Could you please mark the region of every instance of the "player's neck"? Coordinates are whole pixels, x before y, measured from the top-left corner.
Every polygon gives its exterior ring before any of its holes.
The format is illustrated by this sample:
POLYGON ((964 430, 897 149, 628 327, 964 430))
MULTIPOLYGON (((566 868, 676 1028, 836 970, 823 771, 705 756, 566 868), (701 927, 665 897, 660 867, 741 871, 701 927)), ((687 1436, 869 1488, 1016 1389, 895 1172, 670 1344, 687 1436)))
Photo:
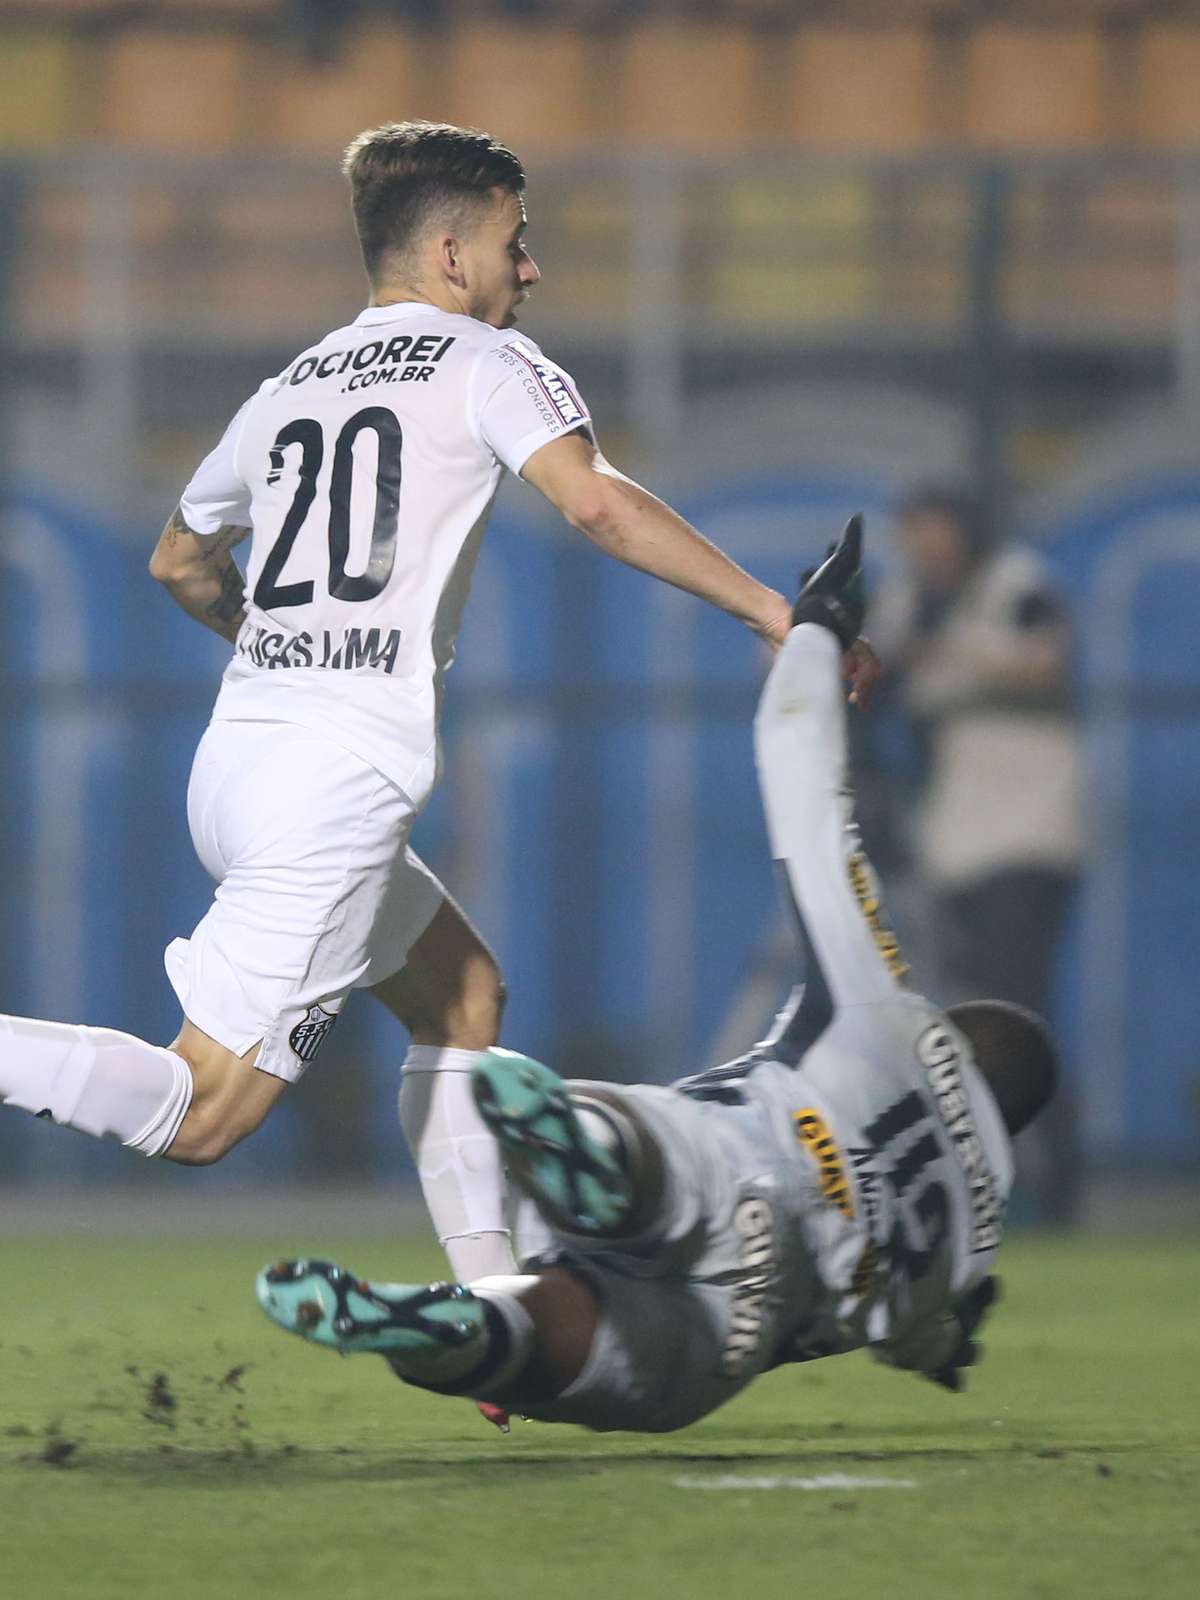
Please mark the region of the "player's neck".
POLYGON ((427 288, 423 285, 386 283, 373 286, 368 304, 373 308, 406 303, 424 304, 451 314, 464 314, 464 309, 455 296, 453 289, 446 286, 427 288))

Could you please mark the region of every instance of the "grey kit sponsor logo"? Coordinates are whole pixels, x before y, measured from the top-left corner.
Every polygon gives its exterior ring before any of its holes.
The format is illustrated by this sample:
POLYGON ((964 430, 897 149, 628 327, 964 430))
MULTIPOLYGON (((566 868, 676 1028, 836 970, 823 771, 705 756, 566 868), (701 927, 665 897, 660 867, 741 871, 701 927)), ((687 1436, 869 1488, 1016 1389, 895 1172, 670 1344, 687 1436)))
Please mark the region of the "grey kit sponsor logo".
POLYGON ((971 1112, 969 1099, 962 1080, 960 1047, 950 1031, 942 1024, 931 1024, 916 1041, 916 1056, 925 1069, 936 1109, 953 1143, 968 1184, 972 1215, 970 1250, 975 1253, 996 1248, 1000 1241, 1004 1210, 1004 1201, 987 1158, 986 1150, 971 1112))
POLYGON ((774 1219, 771 1206, 763 1198, 751 1197, 741 1201, 735 1210, 734 1225, 739 1238, 739 1267, 733 1293, 733 1306, 729 1329, 721 1352, 720 1369, 725 1376, 738 1377, 749 1367, 761 1343, 765 1313, 764 1307, 774 1255, 774 1219))

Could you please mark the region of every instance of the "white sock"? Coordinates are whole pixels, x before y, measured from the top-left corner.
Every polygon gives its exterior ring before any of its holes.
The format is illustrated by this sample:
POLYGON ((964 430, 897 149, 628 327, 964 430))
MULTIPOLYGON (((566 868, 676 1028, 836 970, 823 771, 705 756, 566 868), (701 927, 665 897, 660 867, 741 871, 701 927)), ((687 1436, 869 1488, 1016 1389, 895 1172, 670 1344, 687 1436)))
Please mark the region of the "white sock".
POLYGON ((112 1137, 148 1156, 160 1155, 170 1146, 191 1102, 193 1086, 190 1068, 181 1056, 118 1031, 0 1015, 0 1101, 98 1138, 112 1137))
POLYGON ((524 1370, 535 1342, 534 1323, 517 1296, 537 1284, 537 1276, 492 1275, 469 1285, 472 1295, 486 1303, 484 1324, 475 1337, 461 1346, 393 1354, 387 1359, 395 1372, 406 1381, 446 1392, 487 1399, 500 1391, 524 1370))
POLYGON ((516 1272, 505 1214, 505 1179, 499 1147, 479 1116, 471 1092, 470 1071, 483 1052, 413 1044, 405 1061, 399 1097, 399 1119, 416 1163, 426 1205, 456 1281, 470 1283, 481 1277, 516 1272))

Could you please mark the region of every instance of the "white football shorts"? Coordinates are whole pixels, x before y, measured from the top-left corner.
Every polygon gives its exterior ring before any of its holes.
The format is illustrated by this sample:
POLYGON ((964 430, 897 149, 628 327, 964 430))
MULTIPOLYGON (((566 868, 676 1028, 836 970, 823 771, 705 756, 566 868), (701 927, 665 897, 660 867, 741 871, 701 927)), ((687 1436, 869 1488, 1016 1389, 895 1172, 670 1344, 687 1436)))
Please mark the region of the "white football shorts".
POLYGON ((375 985, 398 971, 445 898, 445 890, 407 844, 416 811, 410 798, 361 758, 299 725, 279 722, 213 721, 198 746, 188 790, 188 822, 199 859, 217 883, 214 902, 189 939, 177 938, 165 950, 165 969, 189 1021, 240 1057, 262 1040, 256 1067, 288 1081, 297 1081, 315 1055, 352 989, 375 985))

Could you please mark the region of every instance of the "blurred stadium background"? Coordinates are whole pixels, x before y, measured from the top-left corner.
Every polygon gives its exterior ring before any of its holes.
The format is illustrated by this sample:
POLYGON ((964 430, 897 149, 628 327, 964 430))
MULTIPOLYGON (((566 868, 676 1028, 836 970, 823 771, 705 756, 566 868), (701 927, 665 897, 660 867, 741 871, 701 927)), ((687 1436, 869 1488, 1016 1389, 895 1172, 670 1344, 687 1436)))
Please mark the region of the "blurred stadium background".
MULTIPOLYGON (((916 480, 969 482, 1011 532, 1036 540, 1064 586, 1075 618, 1077 696, 1088 760, 1086 881, 1057 977, 1055 1006, 1075 1079, 1087 1216, 1119 1214, 1158 1179, 1194 1202, 1198 1180, 1200 869, 1200 5, 1132 0, 733 0, 691 5, 632 0, 163 0, 0 3, 0 863, 0 1005, 11 1012, 106 1023, 165 1040, 178 1021, 160 951, 197 921, 209 892, 186 835, 183 788, 226 649, 173 610, 144 571, 150 547, 192 468, 248 391, 318 335, 355 315, 364 294, 337 158, 362 126, 415 115, 482 125, 513 145, 529 165, 530 241, 545 278, 523 326, 580 379, 613 459, 674 501, 748 566, 783 586, 851 509, 872 512, 879 571, 891 563, 889 505, 916 480)), ((772 1000, 756 982, 777 916, 750 761, 749 722, 762 665, 756 645, 723 619, 596 558, 524 490, 507 488, 485 550, 449 693, 446 780, 415 841, 495 943, 511 988, 506 1040, 580 1074, 664 1078, 709 1064, 732 1028, 764 1026, 772 1000)), ((0 1178, 44 1197, 76 1182, 219 1188, 287 1179, 361 1186, 390 1181, 405 1161, 392 1104, 403 1039, 360 1000, 291 1104, 213 1173, 148 1175, 121 1153, 0 1119, 0 1178)), ((874 794, 903 793, 904 731, 885 715, 865 749, 874 794)), ((902 939, 921 949, 921 884, 898 895, 902 939)))

